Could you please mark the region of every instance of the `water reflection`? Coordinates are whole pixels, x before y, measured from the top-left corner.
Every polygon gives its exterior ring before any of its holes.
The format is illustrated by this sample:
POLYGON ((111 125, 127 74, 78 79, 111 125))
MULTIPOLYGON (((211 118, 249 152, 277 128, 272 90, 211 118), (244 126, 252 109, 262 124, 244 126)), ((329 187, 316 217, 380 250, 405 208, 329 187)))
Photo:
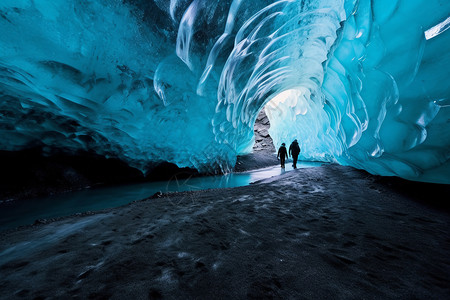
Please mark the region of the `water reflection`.
MULTIPOLYGON (((87 189, 69 193, 16 202, 8 202, 0 204, 0 230, 12 228, 22 225, 31 224, 38 219, 45 219, 65 216, 88 211, 95 211, 124 205, 136 200, 144 199, 158 192, 162 193, 187 191, 244 186, 257 181, 279 175, 292 170, 292 166, 286 163, 286 169, 281 169, 280 166, 276 166, 242 173, 234 173, 221 176, 191 177, 179 179, 176 175, 168 181, 160 182, 153 182, 87 189)), ((317 162, 301 162, 299 165, 300 168, 321 166, 323 163, 317 162)))

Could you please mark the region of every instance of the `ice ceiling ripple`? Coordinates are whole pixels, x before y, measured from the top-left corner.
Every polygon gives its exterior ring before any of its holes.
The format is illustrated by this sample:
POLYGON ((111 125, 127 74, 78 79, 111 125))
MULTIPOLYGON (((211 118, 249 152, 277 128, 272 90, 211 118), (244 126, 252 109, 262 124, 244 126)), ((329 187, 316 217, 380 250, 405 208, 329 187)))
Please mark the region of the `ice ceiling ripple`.
POLYGON ((1 0, 0 5, 0 149, 14 151, 41 145, 51 153, 54 149, 70 152, 86 150, 110 157, 118 157, 143 170, 149 162, 166 161, 203 170, 229 170, 235 163, 237 154, 249 152, 253 143, 253 124, 259 111, 264 107, 271 123, 270 132, 276 147, 295 138, 300 141, 302 159, 332 161, 361 168, 375 174, 400 176, 409 179, 445 183, 450 183, 450 99, 450 31, 443 31, 426 40, 425 31, 444 21, 450 13, 449 1, 352 0, 211 1, 157 0, 152 1, 124 0, 85 1, 77 0, 1 0))

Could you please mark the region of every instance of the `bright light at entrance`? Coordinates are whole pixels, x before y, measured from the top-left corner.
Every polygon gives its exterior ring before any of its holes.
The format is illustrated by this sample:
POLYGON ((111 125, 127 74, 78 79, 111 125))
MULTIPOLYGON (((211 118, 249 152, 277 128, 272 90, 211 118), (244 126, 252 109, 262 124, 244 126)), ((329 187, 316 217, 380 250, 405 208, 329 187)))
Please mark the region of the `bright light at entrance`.
POLYGON ((283 115, 284 112, 280 109, 280 104, 282 103, 287 106, 291 108, 296 115, 305 115, 308 111, 307 98, 309 98, 309 90, 305 89, 291 89, 284 91, 275 96, 272 100, 267 103, 265 107, 266 113, 270 118, 275 114, 279 115, 283 115))

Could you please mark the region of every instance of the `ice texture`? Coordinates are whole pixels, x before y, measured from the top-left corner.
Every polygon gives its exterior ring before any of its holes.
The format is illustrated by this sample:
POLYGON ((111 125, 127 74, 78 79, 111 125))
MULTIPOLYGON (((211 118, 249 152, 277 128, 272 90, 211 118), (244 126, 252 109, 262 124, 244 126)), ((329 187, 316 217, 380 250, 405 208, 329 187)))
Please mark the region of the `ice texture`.
POLYGON ((270 133, 276 147, 298 138, 302 151, 299 159, 331 161, 364 169, 374 174, 398 176, 409 179, 450 184, 450 32, 446 23, 450 10, 450 1, 392 0, 282 0, 278 1, 160 0, 1 0, 0 8, 0 150, 16 151, 40 145, 50 153, 57 151, 73 152, 85 150, 109 157, 117 157, 142 170, 151 162, 167 161, 205 171, 230 170, 235 164, 237 155, 251 151, 254 141, 252 125, 263 107, 271 123, 270 133))

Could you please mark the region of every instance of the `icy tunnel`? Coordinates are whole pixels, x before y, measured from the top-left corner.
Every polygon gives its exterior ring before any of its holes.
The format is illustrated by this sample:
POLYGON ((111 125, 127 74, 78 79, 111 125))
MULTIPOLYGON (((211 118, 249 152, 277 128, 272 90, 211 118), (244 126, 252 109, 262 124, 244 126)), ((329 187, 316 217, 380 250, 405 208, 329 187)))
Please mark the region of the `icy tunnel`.
POLYGON ((437 183, 450 183, 450 33, 449 28, 450 2, 442 0, 331 0, 231 1, 207 0, 105 0, 99 1, 63 0, 1 0, 0 8, 0 151, 18 151, 38 145, 50 154, 55 150, 71 153, 81 150, 91 151, 103 156, 118 158, 144 171, 149 162, 166 161, 200 170, 229 170, 235 165, 237 155, 251 151, 253 143, 253 125, 260 110, 264 109, 271 123, 270 134, 276 146, 298 139, 302 148, 301 159, 338 162, 376 174, 437 183))

